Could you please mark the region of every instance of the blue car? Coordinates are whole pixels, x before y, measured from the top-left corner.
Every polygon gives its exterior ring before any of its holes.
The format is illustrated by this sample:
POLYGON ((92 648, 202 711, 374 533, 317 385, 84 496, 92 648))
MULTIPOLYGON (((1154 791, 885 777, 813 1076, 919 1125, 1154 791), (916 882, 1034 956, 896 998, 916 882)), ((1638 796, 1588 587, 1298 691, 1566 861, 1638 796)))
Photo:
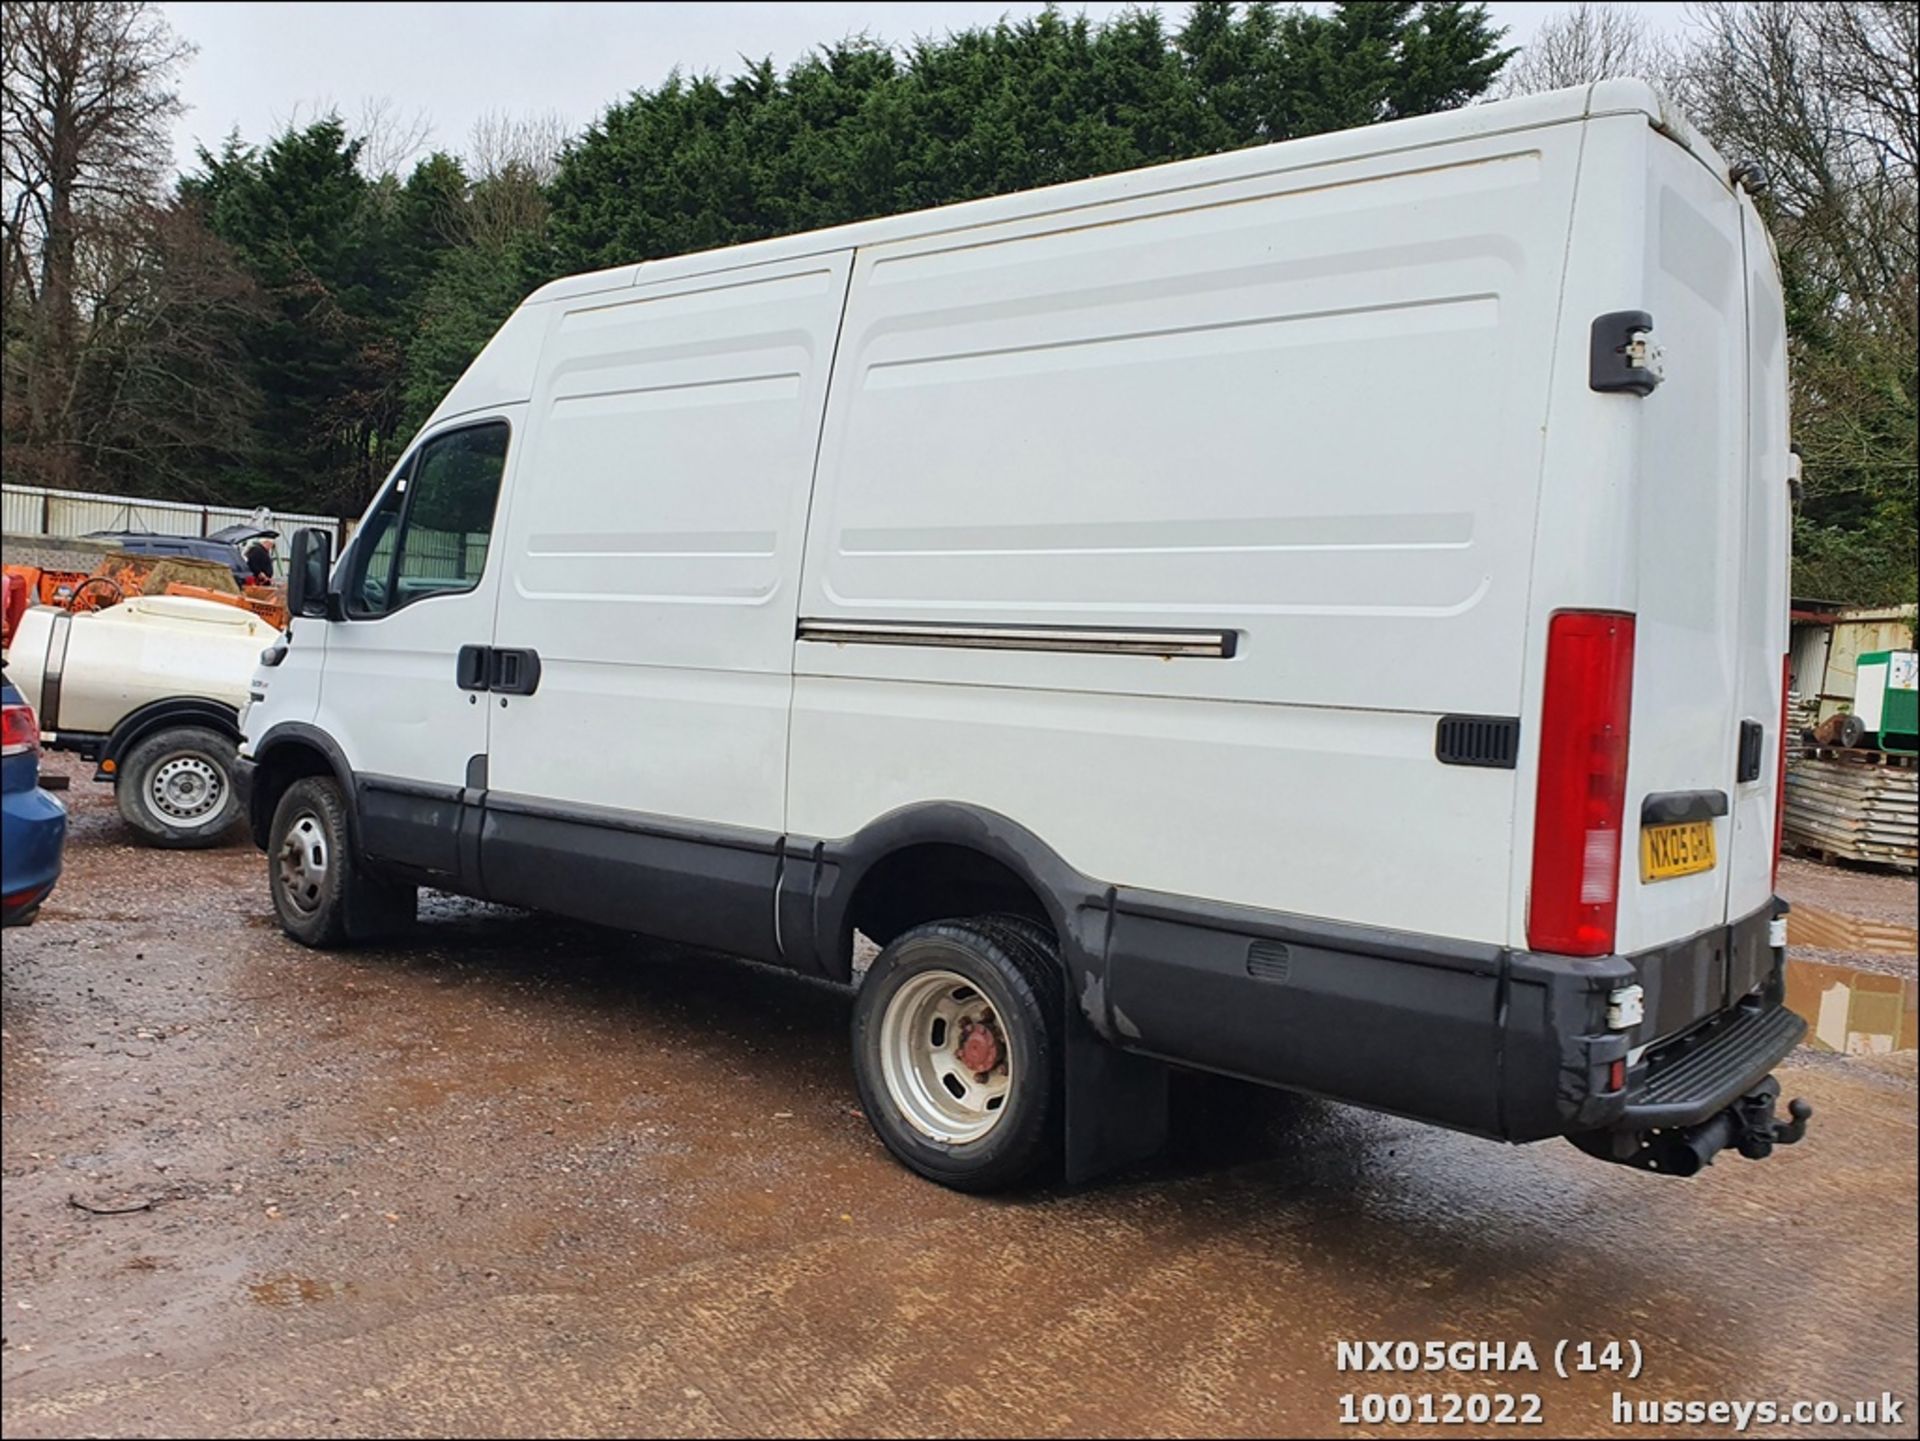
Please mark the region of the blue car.
POLYGON ((67 818, 63 805, 38 785, 39 733, 34 712, 11 683, 0 680, 0 817, 0 923, 8 927, 30 923, 41 904, 51 892, 60 873, 67 818))

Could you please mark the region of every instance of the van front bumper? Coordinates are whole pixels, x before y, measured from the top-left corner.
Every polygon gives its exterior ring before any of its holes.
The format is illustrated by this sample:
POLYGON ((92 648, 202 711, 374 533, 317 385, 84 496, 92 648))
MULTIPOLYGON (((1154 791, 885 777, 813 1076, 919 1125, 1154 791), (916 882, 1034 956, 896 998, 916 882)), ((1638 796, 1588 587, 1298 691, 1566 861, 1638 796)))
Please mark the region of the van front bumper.
POLYGON ((1291 918, 1120 891, 1112 899, 1103 1014, 1088 1014, 1121 1047, 1187 1066, 1212 1070, 1514 1142, 1593 1133, 1628 1134, 1707 1119, 1745 1095, 1798 1042, 1805 1025, 1782 1008, 1784 949, 1771 946, 1776 901, 1731 924, 1637 955, 1579 959, 1291 918), (1645 1016, 1628 1030, 1609 1024, 1619 994, 1638 986, 1645 1016))

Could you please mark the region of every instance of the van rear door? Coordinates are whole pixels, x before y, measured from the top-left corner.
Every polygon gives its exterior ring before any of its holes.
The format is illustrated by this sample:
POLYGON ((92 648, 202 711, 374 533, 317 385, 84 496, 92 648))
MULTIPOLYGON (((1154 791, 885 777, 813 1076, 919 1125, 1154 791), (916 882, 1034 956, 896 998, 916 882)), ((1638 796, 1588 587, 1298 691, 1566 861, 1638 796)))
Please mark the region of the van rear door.
POLYGON ((1785 670, 1788 629, 1791 512, 1786 339, 1782 291, 1771 243, 1754 205, 1742 195, 1739 200, 1743 241, 1748 338, 1747 473, 1743 490, 1746 506, 1739 622, 1740 671, 1739 711, 1746 744, 1734 790, 1729 845, 1727 919, 1738 920, 1767 904, 1773 892, 1781 787, 1785 670))
MULTIPOLYGON (((1637 485, 1632 511, 1637 590, 1634 688, 1616 946, 1628 954, 1700 934, 1728 919, 1730 876, 1756 848, 1739 844, 1739 828, 1753 818, 1734 814, 1742 720, 1778 723, 1749 699, 1744 633, 1748 587, 1759 582, 1762 562, 1749 556, 1746 273, 1740 204, 1722 178, 1679 144, 1657 134, 1648 137, 1642 285, 1666 372, 1660 386, 1639 402, 1637 485), (1709 824, 1714 837, 1710 862, 1699 844, 1676 833, 1709 824)), ((1756 678, 1752 692, 1763 697, 1769 688, 1756 678)))

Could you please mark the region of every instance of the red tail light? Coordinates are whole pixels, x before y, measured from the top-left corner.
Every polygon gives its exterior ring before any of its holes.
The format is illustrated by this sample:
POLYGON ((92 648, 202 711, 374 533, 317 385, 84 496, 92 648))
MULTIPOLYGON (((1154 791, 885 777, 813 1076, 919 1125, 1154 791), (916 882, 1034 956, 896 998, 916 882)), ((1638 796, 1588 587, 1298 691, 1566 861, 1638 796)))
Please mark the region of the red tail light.
POLYGON ((40 743, 40 734, 33 711, 28 705, 22 703, 0 706, 0 754, 12 756, 38 750, 40 743))
POLYGON ((1781 695, 1781 718, 1776 792, 1774 797, 1775 819, 1773 840, 1771 889, 1777 894, 1786 801, 1786 784, 1788 733, 1790 720, 1788 698, 1791 675, 1791 655, 1783 657, 1781 695))
POLYGON ((1614 949, 1627 770, 1635 627, 1632 615, 1598 612, 1561 612, 1550 622, 1542 715, 1528 935, 1533 950, 1577 956, 1605 955, 1614 949))

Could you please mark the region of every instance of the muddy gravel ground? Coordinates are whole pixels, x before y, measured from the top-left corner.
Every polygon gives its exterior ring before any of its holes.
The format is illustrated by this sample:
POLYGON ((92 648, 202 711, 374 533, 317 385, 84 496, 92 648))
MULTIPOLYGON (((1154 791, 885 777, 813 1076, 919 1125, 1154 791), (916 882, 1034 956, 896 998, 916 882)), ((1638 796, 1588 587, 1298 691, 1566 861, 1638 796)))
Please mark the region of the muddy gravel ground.
MULTIPOLYGON (((6 934, 4 957, 4 1430, 8 1436, 175 1434, 1406 1434, 1462 1427, 1340 1426, 1343 1394, 1539 1395, 1542 1434, 1617 1434, 1611 1400, 1903 1401, 1894 1426, 1829 1426, 1822 1435, 1916 1434, 1916 1124, 1913 1055, 1801 1057, 1782 1076, 1818 1109, 1810 1140, 1760 1165, 1726 1158, 1695 1180, 1660 1179, 1593 1162, 1561 1142, 1512 1149, 1358 1111, 1210 1082, 1181 1088, 1177 1143, 1161 1161, 1096 1186, 1008 1200, 966 1198, 925 1184, 892 1164, 857 1111, 845 1055, 846 993, 720 958, 432 896, 407 947, 319 955, 289 944, 269 922, 263 861, 241 838, 206 854, 169 854, 132 845, 104 789, 76 777, 66 878, 36 926, 6 934), (1530 1342, 1542 1371, 1388 1374, 1336 1370, 1337 1340, 1530 1342), (1552 1371, 1560 1340, 1638 1343, 1641 1376, 1552 1371)), ((1901 883, 1856 876, 1826 883, 1820 904, 1842 910, 1857 886, 1879 920, 1899 920, 1901 883)), ((1911 1025, 1913 961, 1879 947, 1897 989, 1911 1025)))

